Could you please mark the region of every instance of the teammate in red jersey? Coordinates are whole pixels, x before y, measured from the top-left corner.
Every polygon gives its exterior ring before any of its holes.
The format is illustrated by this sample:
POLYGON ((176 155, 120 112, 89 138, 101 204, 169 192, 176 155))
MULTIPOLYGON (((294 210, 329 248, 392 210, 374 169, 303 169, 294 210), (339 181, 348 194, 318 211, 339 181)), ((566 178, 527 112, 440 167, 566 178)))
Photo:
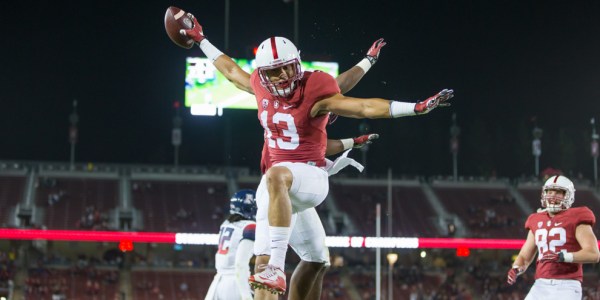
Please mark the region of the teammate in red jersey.
POLYGON ((575 191, 573 183, 566 177, 558 175, 549 178, 542 187, 541 204, 543 209, 530 215, 525 224, 525 228, 529 230, 527 239, 508 273, 507 282, 511 285, 515 283, 518 276, 523 273, 532 262, 537 251, 538 257, 536 264, 535 282, 526 298, 527 299, 557 299, 561 300, 576 299, 582 299, 582 292, 581 283, 583 279, 582 263, 598 263, 600 259, 597 239, 592 229, 596 220, 592 211, 586 207, 571 207, 574 201, 575 191))
MULTIPOLYGON (((265 175, 266 193, 256 192, 258 205, 255 252, 259 256, 270 255, 269 262, 265 270, 250 277, 250 282, 257 288, 263 288, 276 293, 284 293, 286 289, 285 274, 283 270, 288 242, 303 260, 325 265, 329 258, 324 246, 324 234, 317 232, 323 229, 319 219, 313 220, 300 218, 303 212, 314 208, 324 200, 328 191, 328 173, 324 170, 327 139, 325 128, 330 113, 357 118, 393 118, 427 113, 438 106, 449 106, 447 102, 453 95, 453 90, 445 90, 423 101, 416 103, 407 103, 376 98, 362 99, 343 96, 335 79, 323 72, 305 72, 301 69, 299 52, 289 40, 279 37, 271 37, 259 45, 256 57, 257 68, 250 76, 225 55, 204 38, 201 27, 193 16, 194 26, 191 30, 182 30, 184 34, 194 39, 208 58, 212 60, 216 68, 239 88, 256 95, 259 119, 265 130, 272 166, 265 175), (304 251, 297 249, 293 245, 301 245, 304 251), (313 239, 313 233, 323 239, 313 239), (307 228, 302 232, 298 227, 307 228)), ((306 299, 310 291, 298 288, 295 294, 292 286, 290 298, 306 299)), ((311 283, 315 278, 302 277, 311 283)))

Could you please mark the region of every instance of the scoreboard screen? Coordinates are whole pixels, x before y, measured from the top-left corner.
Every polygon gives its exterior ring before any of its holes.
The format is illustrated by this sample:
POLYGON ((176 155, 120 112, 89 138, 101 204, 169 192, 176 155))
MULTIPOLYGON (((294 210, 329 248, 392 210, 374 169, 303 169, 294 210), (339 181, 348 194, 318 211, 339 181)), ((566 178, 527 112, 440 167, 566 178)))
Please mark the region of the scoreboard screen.
MULTIPOLYGON (((257 109, 255 97, 247 92, 238 89, 219 72, 207 58, 193 57, 188 57, 186 61, 185 92, 185 106, 190 108, 192 115, 198 115, 213 116, 222 115, 224 109, 257 109)), ((325 72, 335 77, 338 75, 339 64, 335 62, 303 62, 302 63, 303 70, 313 71, 317 70, 325 72)), ((249 73, 253 72, 256 65, 254 60, 242 59, 233 59, 243 70, 249 73)))

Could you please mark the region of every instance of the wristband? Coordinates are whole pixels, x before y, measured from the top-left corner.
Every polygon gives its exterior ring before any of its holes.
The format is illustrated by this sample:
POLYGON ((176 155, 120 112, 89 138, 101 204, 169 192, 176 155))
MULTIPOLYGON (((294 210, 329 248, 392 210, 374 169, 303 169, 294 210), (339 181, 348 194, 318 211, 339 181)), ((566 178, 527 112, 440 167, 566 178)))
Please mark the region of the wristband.
POLYGON ((199 46, 200 48, 207 57, 208 58, 213 62, 220 56, 224 54, 218 49, 214 46, 206 39, 206 38, 201 41, 199 46))
POLYGON ((415 110, 415 103, 411 103, 395 101, 390 101, 390 107, 389 109, 390 113, 390 117, 394 118, 406 116, 412 116, 416 115, 415 110))
POLYGON ((563 254, 564 262, 568 263, 572 263, 574 259, 574 257, 573 253, 565 252, 563 252, 563 254))
POLYGON ((359 68, 363 69, 364 73, 367 73, 371 67, 372 65, 370 61, 366 58, 364 58, 355 66, 361 67, 359 68))
POLYGON ((344 151, 349 149, 353 147, 354 145, 354 140, 351 138, 347 138, 349 139, 342 139, 340 140, 343 145, 343 149, 344 151))

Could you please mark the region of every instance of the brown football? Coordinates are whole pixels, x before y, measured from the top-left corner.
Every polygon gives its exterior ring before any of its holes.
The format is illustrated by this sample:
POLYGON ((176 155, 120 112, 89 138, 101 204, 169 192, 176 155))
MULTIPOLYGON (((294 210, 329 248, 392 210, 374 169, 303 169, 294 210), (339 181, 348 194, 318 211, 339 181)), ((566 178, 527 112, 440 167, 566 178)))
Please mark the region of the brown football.
POLYGON ((193 40, 184 36, 180 34, 180 29, 191 29, 193 26, 193 22, 187 15, 185 11, 177 7, 171 6, 166 11, 164 21, 165 29, 169 37, 174 43, 183 48, 190 49, 194 44, 193 40))

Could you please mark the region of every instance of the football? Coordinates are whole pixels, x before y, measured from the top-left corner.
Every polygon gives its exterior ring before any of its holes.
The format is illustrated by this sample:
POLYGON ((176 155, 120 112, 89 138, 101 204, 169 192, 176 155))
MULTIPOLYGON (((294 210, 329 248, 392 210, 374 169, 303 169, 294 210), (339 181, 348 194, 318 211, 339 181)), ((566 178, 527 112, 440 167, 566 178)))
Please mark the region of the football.
POLYGON ((166 11, 164 21, 165 29, 167 34, 172 41, 179 46, 188 49, 192 48, 194 44, 193 40, 184 36, 180 34, 180 29, 191 29, 193 26, 193 22, 187 15, 185 11, 177 7, 171 6, 166 11))

